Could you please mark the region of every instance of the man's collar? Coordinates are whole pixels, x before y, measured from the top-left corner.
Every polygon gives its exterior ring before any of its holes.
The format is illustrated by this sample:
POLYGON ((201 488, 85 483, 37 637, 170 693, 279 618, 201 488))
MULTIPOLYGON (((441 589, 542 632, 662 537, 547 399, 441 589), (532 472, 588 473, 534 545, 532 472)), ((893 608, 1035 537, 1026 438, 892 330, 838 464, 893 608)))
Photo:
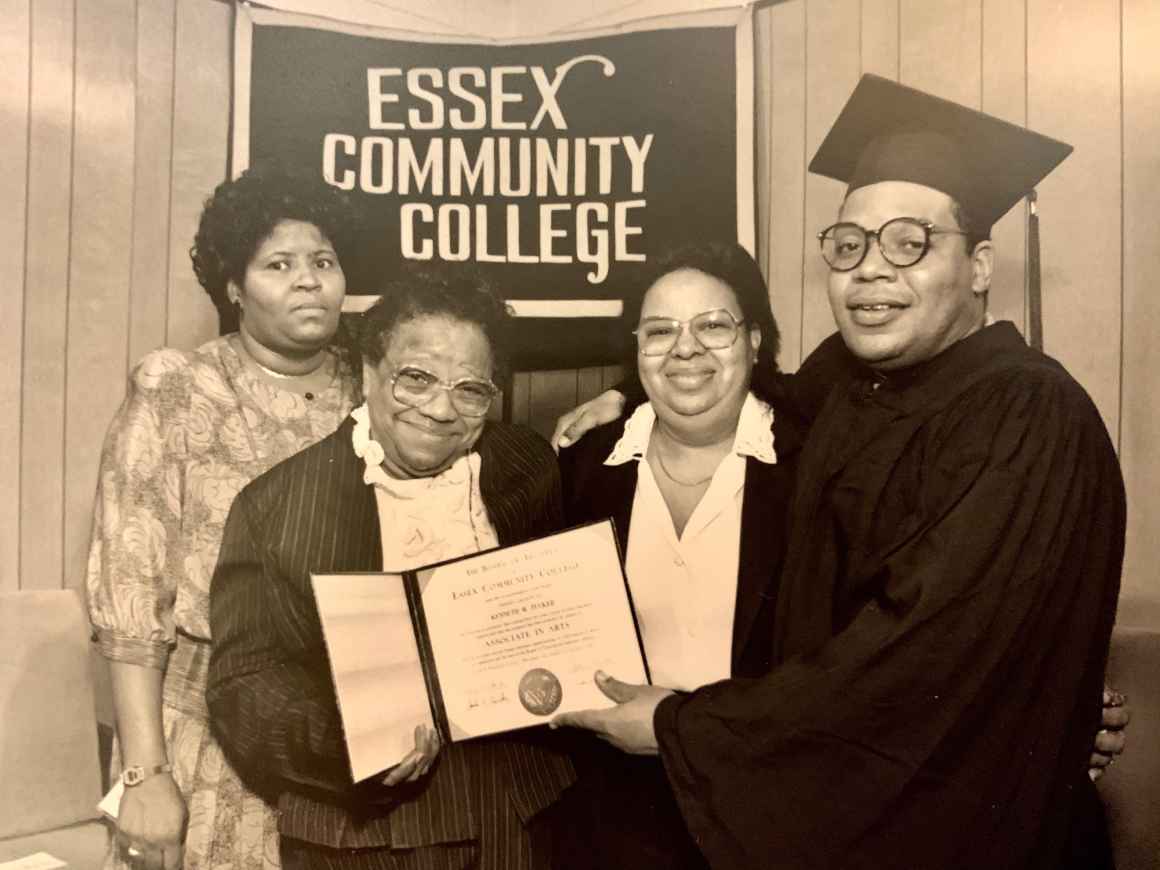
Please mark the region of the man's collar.
MULTIPOLYGON (((773 408, 749 392, 744 400, 739 416, 732 452, 742 456, 750 456, 767 464, 773 464, 777 462, 772 425, 774 417, 773 408)), ((646 454, 650 436, 657 416, 650 402, 645 402, 636 409, 627 421, 622 435, 604 462, 605 465, 620 465, 632 460, 640 461, 646 454)))
POLYGON ((875 402, 908 413, 924 408, 940 407, 975 381, 968 373, 981 372, 1013 352, 1020 354, 1031 353, 1019 331, 1008 321, 1000 321, 984 327, 952 345, 933 358, 903 369, 881 372, 860 364, 863 375, 850 388, 864 393, 875 402))

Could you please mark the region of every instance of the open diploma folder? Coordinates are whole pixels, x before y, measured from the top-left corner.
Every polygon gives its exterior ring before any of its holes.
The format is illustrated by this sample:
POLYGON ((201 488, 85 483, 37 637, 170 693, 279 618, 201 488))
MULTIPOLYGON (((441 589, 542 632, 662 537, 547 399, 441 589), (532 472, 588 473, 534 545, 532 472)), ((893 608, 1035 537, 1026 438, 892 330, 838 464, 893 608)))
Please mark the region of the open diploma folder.
POLYGON ((598 668, 634 684, 649 680, 611 520, 606 520, 514 546, 496 549, 400 574, 357 573, 312 575, 312 582, 331 665, 353 778, 357 782, 398 763, 414 748, 414 728, 421 723, 434 728, 446 743, 542 724, 558 713, 613 705, 592 679, 598 668))

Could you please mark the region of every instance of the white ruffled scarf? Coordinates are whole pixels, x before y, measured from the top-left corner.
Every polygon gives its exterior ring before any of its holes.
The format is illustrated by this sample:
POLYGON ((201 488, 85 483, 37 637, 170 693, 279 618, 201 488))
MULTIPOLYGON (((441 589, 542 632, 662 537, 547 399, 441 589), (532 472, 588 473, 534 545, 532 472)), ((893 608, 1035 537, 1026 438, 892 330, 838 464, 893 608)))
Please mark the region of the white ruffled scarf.
POLYGON ((365 403, 350 413, 355 422, 352 434, 353 451, 365 462, 363 482, 374 487, 379 510, 383 544, 384 570, 395 571, 407 570, 498 546, 498 538, 486 512, 479 487, 481 456, 473 451, 461 457, 445 470, 429 477, 402 479, 389 476, 382 466, 385 456, 383 449, 371 434, 368 408, 365 403))

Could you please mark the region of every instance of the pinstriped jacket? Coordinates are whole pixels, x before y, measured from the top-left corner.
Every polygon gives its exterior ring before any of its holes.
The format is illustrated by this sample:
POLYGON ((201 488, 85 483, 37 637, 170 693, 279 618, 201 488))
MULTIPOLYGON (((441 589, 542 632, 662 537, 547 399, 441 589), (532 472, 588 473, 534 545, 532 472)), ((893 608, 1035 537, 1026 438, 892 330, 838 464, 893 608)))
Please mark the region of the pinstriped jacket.
MULTIPOLYGON (((310 584, 310 572, 382 571, 381 532, 373 489, 362 481, 363 463, 352 450, 350 418, 334 434, 274 467, 242 489, 229 514, 211 593, 211 627, 214 640, 207 696, 214 732, 243 781, 278 807, 281 834, 330 847, 410 847, 496 836, 484 829, 490 816, 483 800, 509 800, 524 821, 551 803, 575 779, 572 765, 553 733, 538 729, 444 746, 433 773, 420 782, 388 789, 373 779, 352 785, 328 659, 310 584)), ((554 455, 542 438, 525 428, 488 422, 476 446, 481 455, 481 494, 502 546, 558 530, 561 525, 560 483, 554 455)))

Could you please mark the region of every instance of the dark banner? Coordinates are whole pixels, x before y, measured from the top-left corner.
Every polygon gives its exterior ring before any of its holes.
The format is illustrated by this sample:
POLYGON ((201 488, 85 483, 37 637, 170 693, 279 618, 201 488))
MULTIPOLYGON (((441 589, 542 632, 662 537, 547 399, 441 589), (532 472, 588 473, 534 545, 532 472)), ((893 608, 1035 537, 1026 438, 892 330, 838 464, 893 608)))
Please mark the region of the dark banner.
POLYGON ((670 247, 702 239, 738 240, 752 246, 752 148, 749 113, 737 109, 750 96, 748 80, 739 87, 739 63, 748 71, 751 59, 737 57, 737 23, 646 30, 519 45, 468 44, 380 35, 361 27, 345 30, 298 16, 238 8, 252 22, 240 31, 238 59, 250 73, 235 106, 235 168, 271 158, 308 166, 357 199, 363 217, 360 245, 343 260, 353 307, 359 307, 358 294, 375 294, 403 260, 465 262, 484 271, 527 324, 513 350, 518 368, 564 368, 618 361, 627 337, 618 315, 623 296, 638 286, 651 261, 670 247))

